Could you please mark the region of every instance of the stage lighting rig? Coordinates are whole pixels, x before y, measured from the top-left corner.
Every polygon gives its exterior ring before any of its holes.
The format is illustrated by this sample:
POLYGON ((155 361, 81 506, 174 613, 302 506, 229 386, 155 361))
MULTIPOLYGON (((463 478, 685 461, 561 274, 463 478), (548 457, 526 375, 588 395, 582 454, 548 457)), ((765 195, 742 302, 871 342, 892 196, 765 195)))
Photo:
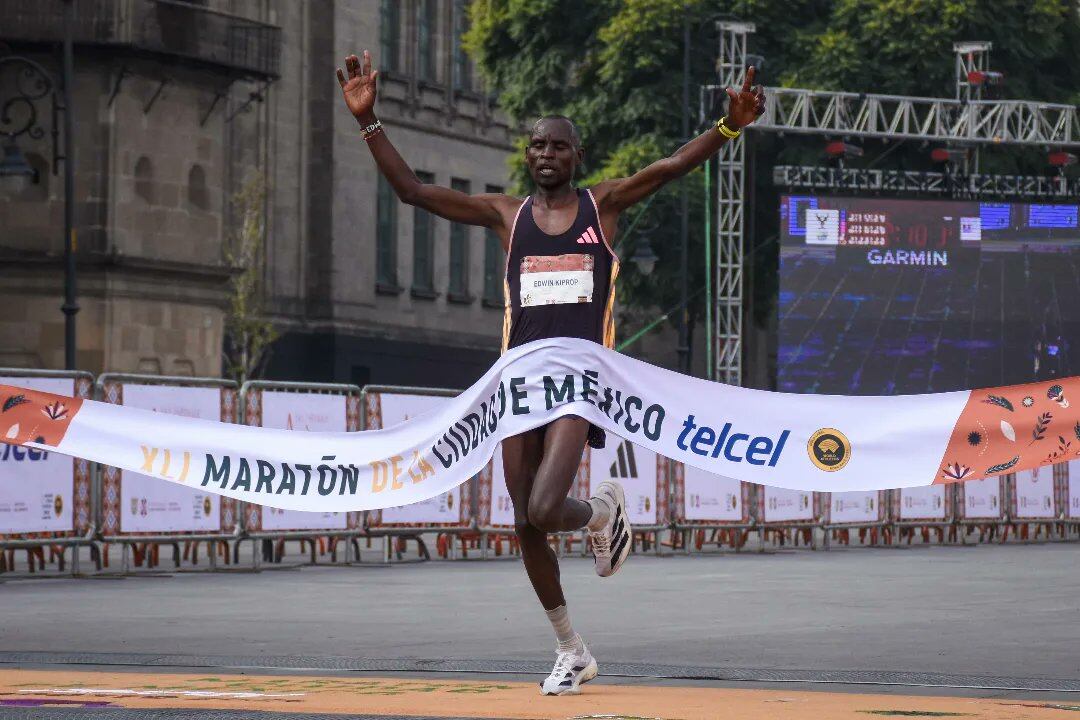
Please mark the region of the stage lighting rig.
POLYGON ((1051 152, 1048 157, 1048 161, 1051 166, 1062 170, 1066 167, 1077 164, 1078 159, 1077 155, 1065 151, 1051 152))
POLYGON ((968 156, 968 151, 963 149, 943 147, 935 148, 931 151, 931 160, 937 163, 949 163, 955 166, 962 166, 967 162, 968 156))
POLYGON ((967 73, 968 82, 974 86, 995 86, 1004 84, 1005 80, 1005 75, 1001 72, 989 70, 976 70, 967 73))

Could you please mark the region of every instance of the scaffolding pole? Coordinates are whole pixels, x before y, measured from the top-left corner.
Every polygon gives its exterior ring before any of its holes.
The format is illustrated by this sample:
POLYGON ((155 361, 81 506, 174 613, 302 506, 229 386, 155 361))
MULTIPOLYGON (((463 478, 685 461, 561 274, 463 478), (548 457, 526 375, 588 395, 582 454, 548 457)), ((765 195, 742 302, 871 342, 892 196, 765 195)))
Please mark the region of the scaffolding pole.
MULTIPOLYGON (((718 154, 717 168, 716 265, 717 275, 714 347, 709 349, 716 359, 714 380, 734 385, 741 385, 742 328, 743 320, 743 249, 745 181, 745 140, 739 137, 724 144, 718 154)), ((739 87, 746 67, 747 37, 756 30, 752 23, 724 21, 717 24, 719 32, 719 55, 717 70, 721 87, 739 87)))

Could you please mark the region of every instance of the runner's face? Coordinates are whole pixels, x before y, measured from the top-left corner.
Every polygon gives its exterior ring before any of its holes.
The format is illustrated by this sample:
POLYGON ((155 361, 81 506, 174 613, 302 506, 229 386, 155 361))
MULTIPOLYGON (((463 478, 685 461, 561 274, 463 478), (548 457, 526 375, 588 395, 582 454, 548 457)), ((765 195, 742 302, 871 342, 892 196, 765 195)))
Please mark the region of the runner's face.
POLYGON ((525 158, 529 173, 536 185, 547 190, 554 189, 569 183, 573 180, 577 166, 583 157, 583 150, 576 146, 571 124, 563 120, 553 119, 539 122, 530 137, 525 154, 525 158))

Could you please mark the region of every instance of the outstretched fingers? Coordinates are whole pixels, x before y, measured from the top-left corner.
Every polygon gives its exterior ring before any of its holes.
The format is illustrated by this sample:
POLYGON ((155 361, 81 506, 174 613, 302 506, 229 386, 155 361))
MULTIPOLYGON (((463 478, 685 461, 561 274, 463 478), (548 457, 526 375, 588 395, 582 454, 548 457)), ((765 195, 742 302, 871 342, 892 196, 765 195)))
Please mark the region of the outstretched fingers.
POLYGON ((342 89, 346 86, 346 80, 345 76, 343 72, 340 68, 336 68, 336 74, 337 78, 342 89))
POLYGON ((372 75, 372 65, 370 51, 364 50, 363 54, 363 58, 362 75, 367 76, 372 75))
POLYGON ((750 66, 746 71, 742 88, 742 92, 748 93, 751 92, 755 75, 756 74, 754 66, 750 66))

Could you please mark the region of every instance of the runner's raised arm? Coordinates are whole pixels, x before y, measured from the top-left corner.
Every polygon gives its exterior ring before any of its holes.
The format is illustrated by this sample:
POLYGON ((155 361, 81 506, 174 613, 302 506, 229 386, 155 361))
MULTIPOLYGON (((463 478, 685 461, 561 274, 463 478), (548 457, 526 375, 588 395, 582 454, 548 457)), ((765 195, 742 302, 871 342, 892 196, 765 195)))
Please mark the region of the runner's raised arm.
POLYGON ((521 201, 499 193, 471 195, 437 185, 422 183, 391 143, 374 113, 374 107, 377 91, 378 70, 372 72, 370 52, 364 50, 362 63, 356 55, 350 55, 345 60, 348 78, 340 68, 336 71, 346 104, 363 129, 364 137, 380 171, 388 180, 400 200, 408 204, 418 206, 450 221, 493 228, 502 235, 507 233, 506 213, 513 215, 521 201))
POLYGON ((717 126, 711 128, 678 149, 671 156, 658 160, 629 177, 605 181, 596 185, 593 190, 602 215, 607 216, 621 212, 657 191, 664 185, 685 175, 718 151, 727 141, 756 119, 764 111, 765 95, 762 87, 753 85, 755 70, 752 66, 746 72, 743 84, 739 92, 729 88, 725 89, 730 100, 728 113, 717 126))

